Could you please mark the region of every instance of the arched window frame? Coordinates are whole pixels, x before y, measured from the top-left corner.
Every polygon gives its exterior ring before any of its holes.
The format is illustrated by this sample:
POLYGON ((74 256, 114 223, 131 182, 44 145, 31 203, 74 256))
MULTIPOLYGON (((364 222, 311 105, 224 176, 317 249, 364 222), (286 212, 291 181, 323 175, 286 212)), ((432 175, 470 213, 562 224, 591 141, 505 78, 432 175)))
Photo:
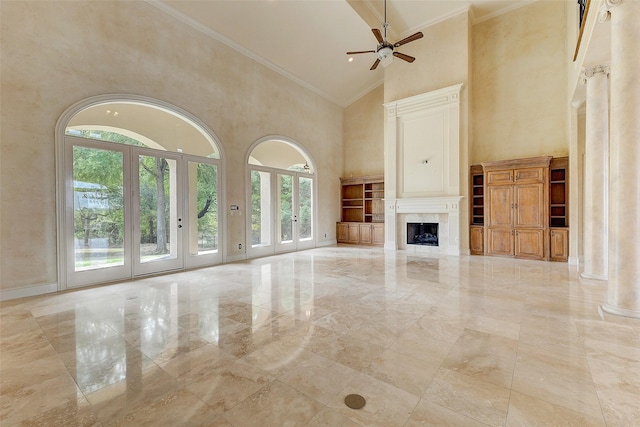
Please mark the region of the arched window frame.
POLYGON ((225 155, 223 147, 217 135, 205 123, 189 112, 175 105, 149 97, 130 94, 104 94, 80 100, 69 107, 63 112, 56 123, 54 139, 55 143, 56 189, 56 205, 58 290, 67 290, 67 271, 66 267, 67 257, 65 241, 66 231, 65 217, 66 213, 65 198, 65 174, 68 166, 64 151, 64 141, 69 123, 74 116, 85 109, 107 103, 132 102, 149 105, 151 107, 162 109, 185 118, 201 131, 214 144, 219 156, 219 203, 220 207, 219 226, 223 244, 221 245, 222 255, 222 263, 226 262, 227 254, 227 229, 224 208, 226 204, 226 184, 225 155))

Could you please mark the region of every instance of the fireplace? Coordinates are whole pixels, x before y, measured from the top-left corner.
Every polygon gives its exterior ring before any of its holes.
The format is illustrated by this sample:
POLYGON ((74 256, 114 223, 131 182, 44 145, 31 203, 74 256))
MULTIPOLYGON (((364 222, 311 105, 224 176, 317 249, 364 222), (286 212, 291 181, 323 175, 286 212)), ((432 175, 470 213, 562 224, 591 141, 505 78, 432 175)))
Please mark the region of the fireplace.
POLYGON ((430 246, 438 246, 438 223, 411 223, 407 222, 407 244, 430 246))
MULTIPOLYGON (((460 106, 460 96, 463 85, 459 84, 384 104, 385 112, 384 138, 385 152, 385 249, 434 254, 459 255, 463 252, 468 253, 467 236, 461 236, 461 229, 467 231, 467 209, 461 210, 461 191, 466 184, 459 179, 468 168, 468 144, 466 132, 461 139, 460 106), (412 236, 424 234, 409 231, 407 223, 438 223, 437 244, 433 237, 419 238, 417 242, 411 242, 412 236)), ((469 101, 465 101, 462 108, 467 109, 469 101)), ((435 235, 433 231, 427 234, 435 235)))

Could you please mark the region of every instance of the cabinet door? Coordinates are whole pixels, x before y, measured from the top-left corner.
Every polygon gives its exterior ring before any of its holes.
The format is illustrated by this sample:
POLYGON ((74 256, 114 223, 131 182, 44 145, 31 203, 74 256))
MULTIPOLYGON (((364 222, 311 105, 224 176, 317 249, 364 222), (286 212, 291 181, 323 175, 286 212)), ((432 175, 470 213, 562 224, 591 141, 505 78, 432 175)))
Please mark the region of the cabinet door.
POLYGON ((509 185, 510 186, 488 186, 487 190, 488 218, 487 226, 491 227, 493 226, 504 227, 512 227, 513 223, 513 186, 509 185))
POLYGON ((518 184, 533 183, 544 183, 544 168, 535 167, 537 168, 522 168, 514 170, 514 183, 518 184))
POLYGON ((509 256, 513 256, 514 252, 514 241, 513 230, 509 228, 499 228, 495 229, 487 228, 487 255, 509 256))
POLYGON ((348 243, 348 224, 344 223, 337 223, 337 242, 340 243, 348 243))
POLYGON ((471 254, 476 255, 482 255, 484 252, 484 227, 472 226, 470 228, 470 250, 471 254))
POLYGON ((544 257, 544 231, 541 229, 520 229, 515 231, 515 256, 520 258, 543 259, 544 257))
POLYGON ((544 227, 545 208, 543 184, 526 184, 514 186, 515 220, 515 228, 523 227, 522 228, 544 227))
POLYGON ((364 224, 360 224, 359 233, 359 240, 361 244, 371 244, 372 242, 372 231, 371 224, 366 223, 364 224))
POLYGON ((508 184, 512 183, 513 179, 513 170, 499 170, 495 171, 487 171, 487 184, 491 185, 494 184, 508 184))
POLYGON ((348 226, 348 243, 357 244, 360 242, 360 224, 358 223, 349 223, 348 226))
POLYGON ((385 241, 385 239, 384 224, 380 223, 376 224, 372 224, 372 238, 373 239, 372 243, 375 245, 384 245, 385 241))
POLYGON ((568 229, 551 229, 550 234, 550 261, 557 261, 566 262, 568 259, 568 229))

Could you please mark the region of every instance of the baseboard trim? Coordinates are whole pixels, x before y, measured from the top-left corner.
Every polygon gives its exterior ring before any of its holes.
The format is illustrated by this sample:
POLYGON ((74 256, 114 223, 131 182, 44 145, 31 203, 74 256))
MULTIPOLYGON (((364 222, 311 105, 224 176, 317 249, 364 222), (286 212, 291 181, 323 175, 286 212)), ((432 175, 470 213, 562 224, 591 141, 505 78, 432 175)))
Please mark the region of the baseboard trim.
POLYGON ((318 242, 316 244, 316 247, 320 247, 333 246, 337 245, 337 240, 330 240, 326 241, 318 242))
POLYGON ((0 290, 0 301, 4 301, 28 297, 54 293, 58 291, 58 287, 56 283, 52 283, 50 284, 46 284, 21 288, 2 290, 0 290))

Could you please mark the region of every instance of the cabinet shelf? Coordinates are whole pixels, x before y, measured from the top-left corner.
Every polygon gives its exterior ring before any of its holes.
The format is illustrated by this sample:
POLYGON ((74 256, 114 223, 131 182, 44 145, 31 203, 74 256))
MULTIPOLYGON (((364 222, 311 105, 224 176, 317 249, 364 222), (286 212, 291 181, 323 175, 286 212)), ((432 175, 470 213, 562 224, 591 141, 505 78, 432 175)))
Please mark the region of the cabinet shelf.
POLYGON ((379 245, 384 244, 384 181, 383 175, 345 178, 341 179, 341 221, 338 225, 338 243, 370 244, 379 245))
POLYGON ((552 159, 550 166, 549 199, 550 199, 549 224, 550 228, 560 228, 568 226, 568 158, 564 157, 562 158, 556 158, 552 159))
POLYGON ((471 165, 470 170, 470 252, 475 255, 482 255, 484 252, 484 240, 483 236, 484 216, 484 171, 482 165, 471 165))

